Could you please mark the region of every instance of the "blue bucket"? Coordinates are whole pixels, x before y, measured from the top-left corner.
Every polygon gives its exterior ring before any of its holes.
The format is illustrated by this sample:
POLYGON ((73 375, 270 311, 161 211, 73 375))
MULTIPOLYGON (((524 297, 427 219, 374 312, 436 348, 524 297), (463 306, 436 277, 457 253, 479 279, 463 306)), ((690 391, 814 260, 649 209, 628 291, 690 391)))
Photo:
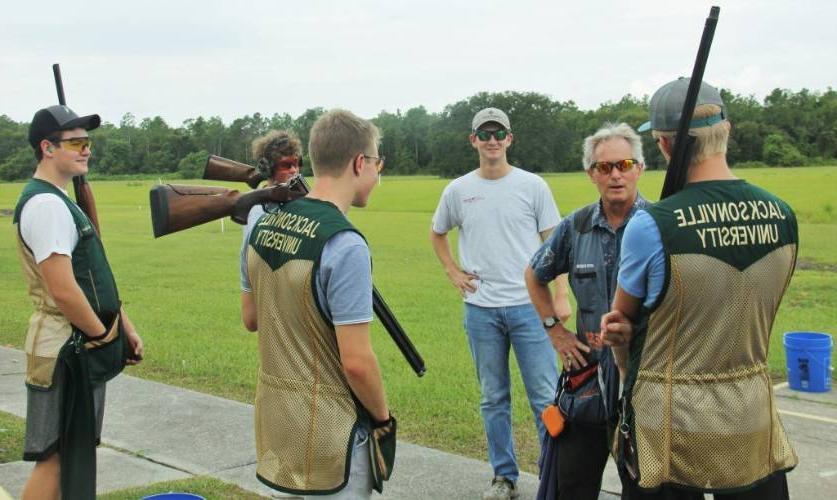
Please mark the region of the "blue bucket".
POLYGON ((143 497, 142 500, 205 500, 204 497, 195 494, 178 492, 170 492, 166 493, 161 493, 143 497))
POLYGON ((784 334, 783 340, 786 353, 786 363, 789 387, 794 390, 809 392, 827 392, 831 390, 831 362, 832 338, 829 334, 814 332, 790 332, 784 334))

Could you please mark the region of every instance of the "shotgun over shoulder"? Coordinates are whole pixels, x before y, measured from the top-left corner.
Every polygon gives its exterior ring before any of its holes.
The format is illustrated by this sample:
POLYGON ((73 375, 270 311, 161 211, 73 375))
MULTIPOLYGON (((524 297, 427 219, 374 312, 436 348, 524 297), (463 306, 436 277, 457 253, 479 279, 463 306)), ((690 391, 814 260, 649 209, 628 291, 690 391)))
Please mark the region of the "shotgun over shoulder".
POLYGON ((249 165, 215 155, 210 155, 207 160, 205 167, 203 178, 210 180, 230 181, 237 182, 244 182, 253 189, 257 188, 262 181, 266 180, 266 177, 254 167, 249 165))
POLYGON ((189 228, 228 216, 235 222, 246 225, 248 213, 253 206, 260 203, 284 203, 303 196, 305 193, 292 187, 284 185, 254 190, 242 195, 238 190, 220 187, 163 184, 153 187, 150 192, 150 204, 154 236, 158 237, 189 228))

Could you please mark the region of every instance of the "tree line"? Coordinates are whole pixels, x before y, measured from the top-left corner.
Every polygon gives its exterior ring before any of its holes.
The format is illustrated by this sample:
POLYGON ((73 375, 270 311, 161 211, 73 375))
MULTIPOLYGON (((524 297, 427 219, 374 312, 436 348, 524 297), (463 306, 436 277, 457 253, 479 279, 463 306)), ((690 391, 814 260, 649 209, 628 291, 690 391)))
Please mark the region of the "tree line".
MULTIPOLYGON (((545 95, 532 92, 483 93, 446 106, 440 113, 431 113, 421 106, 393 113, 382 110, 373 120, 383 133, 379 152, 387 157, 386 172, 401 175, 426 174, 453 177, 475 168, 475 156, 467 140, 472 116, 481 108, 491 106, 503 109, 510 117, 515 140, 508 153, 510 163, 535 172, 561 172, 581 169, 581 141, 607 121, 624 122, 636 127, 648 118, 648 97, 637 98, 629 94, 617 102, 608 102, 593 110, 582 110, 572 101, 557 101, 545 95)), ((272 129, 294 130, 306 146, 311 125, 326 110, 318 107, 309 109, 295 118, 286 113, 268 116, 257 113, 238 118, 227 125, 218 117, 188 119, 178 127, 172 127, 159 116, 139 120, 131 113, 125 114, 118 124, 106 123, 92 133, 94 152, 90 163, 91 173, 96 176, 148 174, 178 175, 184 178, 200 177, 207 155, 214 154, 252 164, 250 145, 253 139, 272 129)), ((762 100, 721 90, 733 128, 727 157, 732 165, 797 166, 833 162, 837 155, 837 92, 829 88, 824 92, 775 89, 762 100)), ((15 180, 29 178, 36 164, 27 139, 28 123, 15 122, 5 115, 0 115, 0 180, 15 180)), ((665 168, 665 164, 649 134, 643 134, 647 169, 665 168)))

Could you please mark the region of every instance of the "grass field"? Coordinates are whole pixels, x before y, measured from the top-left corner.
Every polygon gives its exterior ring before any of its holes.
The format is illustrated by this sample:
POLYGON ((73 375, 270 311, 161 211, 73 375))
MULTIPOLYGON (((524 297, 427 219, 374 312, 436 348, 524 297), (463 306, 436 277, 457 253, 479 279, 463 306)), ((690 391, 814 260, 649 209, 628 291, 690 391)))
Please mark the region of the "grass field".
MULTIPOLYGON (((104 241, 127 309, 146 342, 146 362, 127 373, 242 401, 253 402, 257 369, 256 337, 243 329, 239 320, 238 253, 241 236, 240 227, 230 222, 216 222, 156 240, 152 236, 147 194, 154 181, 94 182, 104 241)), ((476 458, 487 458, 478 407, 478 387, 461 322, 462 304, 455 290, 449 285, 431 249, 427 236, 432 212, 447 181, 434 178, 384 178, 367 209, 351 211, 350 217, 366 236, 373 251, 375 283, 427 363, 428 375, 417 379, 378 323, 374 327, 375 344, 383 369, 389 399, 404 439, 476 458)), ((834 194, 837 190, 837 166, 788 169, 747 169, 737 174, 778 194, 796 210, 800 224, 801 240, 798 268, 774 326, 770 355, 770 367, 778 379, 785 375, 781 332, 803 330, 834 332, 837 316, 837 220, 834 194)), ((0 344, 21 348, 31 308, 17 259, 10 213, 23 184, 0 184, 0 221, 5 221, 5 236, 0 239, 0 344)), ((531 416, 516 366, 512 403, 517 446, 523 468, 534 471, 538 450, 531 416)), ((583 173, 546 175, 562 214, 595 200, 598 193, 583 173)), ((640 190, 650 199, 657 199, 664 173, 647 171, 640 180, 640 190)))

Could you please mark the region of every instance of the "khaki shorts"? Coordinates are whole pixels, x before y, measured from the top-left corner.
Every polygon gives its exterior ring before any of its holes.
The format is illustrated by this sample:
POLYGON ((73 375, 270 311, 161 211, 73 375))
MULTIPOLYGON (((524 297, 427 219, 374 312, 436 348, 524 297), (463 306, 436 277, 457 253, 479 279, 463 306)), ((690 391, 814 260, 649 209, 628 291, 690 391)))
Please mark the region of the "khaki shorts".
MULTIPOLYGON (((60 425, 60 413, 64 372, 64 368, 60 363, 56 365, 52 386, 48 390, 38 389, 27 387, 27 406, 26 427, 23 459, 27 461, 41 461, 48 458, 57 451, 60 425)), ((96 416, 96 436, 98 445, 101 433, 104 412, 105 392, 105 384, 93 384, 94 409, 96 416)))

